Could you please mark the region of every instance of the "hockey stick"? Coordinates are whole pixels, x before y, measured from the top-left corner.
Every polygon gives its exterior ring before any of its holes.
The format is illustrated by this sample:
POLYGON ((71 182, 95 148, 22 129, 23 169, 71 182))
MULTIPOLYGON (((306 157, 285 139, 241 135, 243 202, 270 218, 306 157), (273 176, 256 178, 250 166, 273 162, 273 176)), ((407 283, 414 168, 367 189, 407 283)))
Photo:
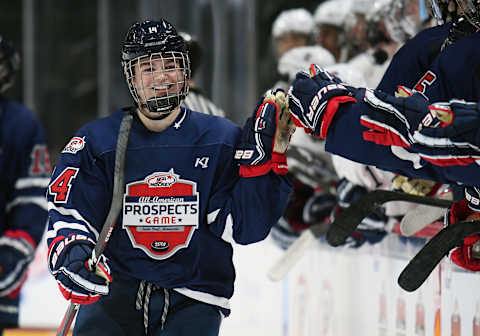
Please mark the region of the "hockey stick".
POLYGON ((398 284, 405 290, 411 292, 419 288, 436 266, 448 253, 452 249, 462 242, 464 238, 476 233, 480 233, 480 221, 469 221, 465 222, 458 222, 448 226, 442 230, 432 238, 426 244, 407 265, 398 278, 398 284))
POLYGON ((364 218, 374 211, 377 208, 390 201, 405 201, 420 204, 424 204, 439 207, 446 208, 450 207, 453 203, 452 201, 413 195, 401 192, 385 190, 375 190, 369 192, 363 196, 357 201, 349 207, 338 214, 327 233, 327 240, 330 245, 335 246, 342 245, 345 241, 354 231, 364 218))
MULTIPOLYGON (((106 219, 92 253, 91 262, 96 267, 109 239, 116 222, 123 203, 123 194, 125 174, 125 163, 126 151, 131 127, 133 119, 133 115, 129 113, 124 116, 120 125, 117 141, 113 183, 113 193, 111 205, 106 219)), ((57 332, 57 336, 63 336, 67 334, 81 304, 70 303, 57 332)))
POLYGON ((267 274, 270 280, 275 281, 279 281, 283 279, 295 264, 296 262, 300 260, 304 253, 316 240, 316 238, 324 234, 328 230, 329 224, 328 222, 313 225, 308 229, 303 231, 299 237, 289 247, 282 256, 270 269, 267 274))

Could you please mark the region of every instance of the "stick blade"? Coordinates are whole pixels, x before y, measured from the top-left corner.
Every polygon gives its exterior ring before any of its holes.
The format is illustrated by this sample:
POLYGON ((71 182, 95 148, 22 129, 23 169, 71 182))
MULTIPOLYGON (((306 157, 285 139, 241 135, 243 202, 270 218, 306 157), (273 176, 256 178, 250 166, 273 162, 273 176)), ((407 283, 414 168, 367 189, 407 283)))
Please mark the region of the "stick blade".
POLYGON ((424 282, 437 265, 450 250, 454 248, 467 237, 473 234, 480 232, 480 221, 470 221, 466 222, 458 222, 443 229, 431 239, 427 243, 416 255, 403 270, 398 279, 398 284, 405 290, 411 292, 419 288, 424 282))
POLYGON ((402 235, 407 236, 411 236, 420 231, 427 226, 434 222, 440 218, 442 218, 447 208, 441 208, 424 205, 419 205, 419 206, 406 213, 402 219, 400 223, 400 231, 402 235))
POLYGON ((408 194, 406 193, 387 190, 373 190, 364 195, 357 201, 348 208, 344 210, 340 213, 332 224, 327 234, 327 240, 330 245, 334 246, 338 246, 344 243, 348 236, 352 234, 364 218, 377 208, 390 201, 403 201, 446 208, 450 207, 453 203, 452 201, 432 198, 408 194))

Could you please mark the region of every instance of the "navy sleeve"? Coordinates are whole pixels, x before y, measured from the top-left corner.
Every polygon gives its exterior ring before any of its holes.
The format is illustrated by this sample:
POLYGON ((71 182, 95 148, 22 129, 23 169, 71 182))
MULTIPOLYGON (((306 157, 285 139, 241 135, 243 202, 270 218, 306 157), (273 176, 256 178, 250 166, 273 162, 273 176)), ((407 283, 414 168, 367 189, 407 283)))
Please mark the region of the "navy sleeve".
POLYGON ((480 65, 480 60, 478 56, 480 51, 480 33, 474 33, 469 36, 448 46, 435 60, 432 64, 428 74, 432 80, 416 88, 418 91, 422 91, 432 102, 445 101, 452 99, 463 99, 469 101, 476 101, 480 99, 480 77, 479 73, 480 65))
POLYGON ((3 120, 6 124, 2 125, 5 135, 2 146, 4 164, 3 179, 7 179, 4 210, 7 217, 5 230, 9 230, 26 233, 37 246, 44 232, 47 220, 47 203, 45 199, 45 194, 50 174, 50 163, 44 130, 39 121, 34 117, 33 113, 21 105, 9 102, 5 107, 3 120))
POLYGON ((359 103, 353 104, 350 103, 342 105, 337 112, 333 122, 329 129, 325 149, 329 152, 363 164, 376 166, 378 168, 414 178, 418 178, 436 181, 442 183, 449 183, 456 184, 459 182, 469 185, 480 186, 480 183, 477 176, 478 172, 478 166, 476 163, 465 166, 445 166, 447 167, 436 166, 424 160, 417 154, 404 148, 393 146, 383 146, 364 140, 362 134, 367 129, 360 124, 360 118, 363 112, 372 107, 360 100, 359 103))
POLYGON ((272 172, 262 176, 250 178, 243 178, 238 176, 238 169, 233 160, 233 146, 222 151, 223 165, 217 169, 219 173, 216 179, 213 193, 209 199, 207 221, 211 231, 217 236, 230 243, 235 242, 241 244, 247 244, 257 242, 265 239, 274 223, 276 223, 283 213, 286 205, 288 196, 292 188, 286 177, 278 175, 272 172))
POLYGON ((54 240, 73 234, 82 234, 96 242, 107 214, 107 210, 104 205, 110 205, 113 187, 112 183, 113 177, 105 175, 112 170, 105 166, 109 163, 103 156, 114 155, 114 151, 103 154, 101 158, 92 148, 88 131, 80 130, 75 137, 71 139, 61 154, 57 165, 52 176, 48 189, 47 197, 49 204, 49 215, 47 237, 49 247, 54 240))
POLYGON ((402 85, 409 88, 413 88, 418 81, 425 73, 429 69, 431 64, 435 58, 440 52, 441 47, 447 36, 450 24, 433 27, 422 31, 400 48, 394 56, 382 79, 377 88, 390 94, 394 93, 398 85, 402 85))

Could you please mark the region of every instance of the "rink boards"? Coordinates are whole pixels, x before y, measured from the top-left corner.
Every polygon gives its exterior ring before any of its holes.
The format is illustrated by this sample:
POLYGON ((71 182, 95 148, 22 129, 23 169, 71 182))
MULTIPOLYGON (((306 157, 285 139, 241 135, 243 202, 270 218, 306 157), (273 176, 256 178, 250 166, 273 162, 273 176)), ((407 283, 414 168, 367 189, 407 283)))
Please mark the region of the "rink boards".
MULTIPOLYGON (((397 336, 424 335, 480 336, 480 307, 479 274, 463 272, 445 259, 420 289, 412 293, 405 292, 396 284, 396 280, 403 268, 421 245, 403 240, 392 234, 380 244, 373 246, 365 246, 358 250, 331 248, 324 243, 319 243, 306 254, 283 281, 274 283, 266 278, 267 269, 284 253, 269 238, 263 242, 248 246, 236 246, 234 256, 237 271, 236 292, 231 301, 232 315, 223 321, 221 335, 270 335, 293 336, 393 335, 397 336)), ((41 246, 37 252, 37 257, 30 270, 30 275, 21 296, 20 322, 22 327, 52 329, 59 324, 67 306, 45 264, 46 247, 41 246)))

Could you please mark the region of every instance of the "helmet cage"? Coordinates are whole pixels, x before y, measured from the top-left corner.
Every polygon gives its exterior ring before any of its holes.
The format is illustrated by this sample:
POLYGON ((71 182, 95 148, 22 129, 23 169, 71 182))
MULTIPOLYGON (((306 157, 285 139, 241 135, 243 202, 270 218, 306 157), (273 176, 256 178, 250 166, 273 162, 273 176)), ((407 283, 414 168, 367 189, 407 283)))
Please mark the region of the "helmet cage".
POLYGON ((188 54, 184 52, 171 51, 169 52, 158 52, 140 56, 124 62, 123 67, 126 80, 131 94, 137 106, 146 108, 151 112, 159 114, 161 118, 171 113, 181 102, 185 98, 189 91, 190 65, 188 54))
POLYGON ((457 17, 457 7, 460 0, 429 0, 427 3, 432 16, 437 20, 438 24, 441 24, 455 20, 457 17))
POLYGON ((457 3, 460 8, 462 13, 467 19, 470 23, 478 29, 480 29, 480 1, 478 0, 456 0, 457 3))

